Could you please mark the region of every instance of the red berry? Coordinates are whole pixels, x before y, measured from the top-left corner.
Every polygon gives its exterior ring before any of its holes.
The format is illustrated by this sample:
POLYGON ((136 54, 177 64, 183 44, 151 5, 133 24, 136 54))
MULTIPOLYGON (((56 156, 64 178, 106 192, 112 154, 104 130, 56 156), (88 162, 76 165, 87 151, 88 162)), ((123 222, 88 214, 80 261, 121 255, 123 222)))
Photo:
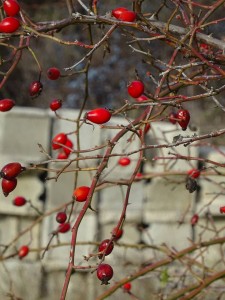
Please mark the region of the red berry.
POLYGON ((221 206, 223 207, 220 207, 220 212, 221 214, 225 213, 225 206, 221 206))
POLYGON ((60 76, 60 70, 58 68, 52 67, 53 68, 49 68, 47 72, 47 75, 49 79, 53 80, 57 80, 60 76))
POLYGON ((14 101, 10 99, 3 99, 1 100, 0 101, 0 110, 1 112, 5 112, 11 110, 14 105, 15 105, 15 101, 14 101))
POLYGON ((113 236, 116 242, 118 240, 122 237, 123 233, 123 229, 117 229, 116 227, 114 229, 113 227, 112 233, 113 236))
POLYGON ((130 282, 128 282, 124 284, 123 287, 124 291, 129 292, 130 291, 132 286, 130 282))
POLYGON ((136 98, 140 97, 143 94, 144 90, 144 84, 140 81, 132 81, 128 86, 128 92, 131 97, 136 98))
POLYGON ((63 147, 63 151, 69 156, 73 148, 73 143, 68 137, 67 140, 65 144, 65 146, 66 146, 69 148, 63 147))
POLYGON ((175 124, 176 124, 177 120, 177 114, 173 112, 171 112, 168 118, 170 122, 170 123, 175 124))
POLYGON ((58 226, 58 230, 56 230, 60 233, 65 233, 69 231, 71 227, 70 223, 66 222, 68 223, 63 223, 58 226))
POLYGON ((14 198, 13 201, 13 205, 18 206, 24 206, 25 205, 27 201, 24 197, 20 196, 18 196, 14 198))
POLYGON ((127 11, 127 9, 123 7, 117 7, 119 8, 114 8, 116 9, 112 10, 112 16, 118 19, 122 12, 127 11))
POLYGON ((190 177, 193 178, 198 178, 200 175, 200 170, 196 169, 192 169, 187 172, 190 177))
POLYGON ((21 164, 17 162, 12 162, 14 163, 9 163, 2 168, 0 172, 0 175, 2 178, 10 180, 18 176, 21 172, 25 170, 25 168, 21 166, 21 164))
POLYGON ((28 255, 29 251, 29 247, 25 245, 23 246, 21 246, 18 252, 18 255, 20 259, 21 259, 26 256, 28 255))
POLYGON ((3 3, 3 8, 5 12, 8 16, 14 16, 18 14, 20 10, 20 6, 18 2, 14 0, 5 0, 3 3))
POLYGON ((58 152, 57 159, 67 159, 68 158, 68 154, 67 154, 63 151, 59 153, 58 152))
POLYGON ((90 121, 96 124, 103 124, 109 121, 111 117, 111 112, 110 114, 109 110, 102 108, 99 108, 92 110, 86 113, 86 114, 85 118, 90 121))
POLYGON ((125 22, 134 22, 136 18, 136 13, 132 11, 126 10, 128 11, 124 11, 119 15, 118 19, 125 22))
POLYGON ((50 104, 50 106, 49 106, 52 111, 55 111, 62 107, 62 100, 56 99, 54 99, 50 104))
POLYGON ((130 164, 131 162, 130 158, 128 157, 121 157, 118 162, 118 164, 120 164, 122 166, 126 166, 130 164))
POLYGON ((177 113, 177 117, 178 121, 177 121, 180 126, 181 126, 182 130, 186 130, 190 120, 190 115, 188 111, 189 110, 180 109, 177 113))
POLYGON ((31 83, 29 88, 29 92, 30 96, 34 98, 35 97, 39 96, 42 91, 43 87, 42 83, 39 81, 35 81, 31 83))
MULTIPOLYGON (((144 125, 144 134, 145 134, 149 131, 151 127, 149 123, 148 123, 144 125)), ((142 136, 143 132, 143 131, 141 128, 139 131, 140 136, 142 136)))
MULTIPOLYGON (((108 256, 112 251, 114 247, 114 245, 112 241, 111 243, 109 239, 104 239, 106 240, 103 240, 99 246, 98 251, 99 252, 104 252, 105 256, 108 256)), ((99 258, 102 258, 102 255, 99 255, 99 258)))
POLYGON ((67 140, 67 137, 65 133, 60 133, 58 134, 53 138, 52 143, 52 147, 54 150, 62 148, 62 146, 63 144, 64 146, 67 140), (58 145, 61 144, 62 144, 62 145, 58 145))
POLYGON ((13 191, 16 188, 17 184, 17 180, 18 179, 14 178, 9 180, 5 179, 2 179, 2 190, 5 197, 7 197, 9 193, 13 191))
POLYGON ((65 223, 65 222, 67 218, 67 216, 65 212, 58 212, 56 216, 56 221, 61 224, 65 223))
POLYGON ((194 214, 191 219, 191 224, 192 226, 196 225, 199 219, 199 218, 198 214, 194 214))
POLYGON ((0 32, 5 33, 13 33, 20 27, 20 23, 19 20, 13 17, 7 17, 1 21, 0 24, 0 32))
POLYGON ((146 95, 142 95, 135 99, 137 102, 142 102, 148 100, 148 97, 144 96, 146 95))
POLYGON ((113 276, 113 270, 111 266, 107 264, 103 264, 103 263, 99 265, 97 269, 97 275, 98 279, 103 283, 101 284, 109 284, 108 282, 113 276))
POLYGON ((143 176, 144 175, 140 172, 138 172, 135 177, 137 179, 141 179, 143 176))
POLYGON ((73 193, 73 194, 76 199, 77 200, 75 201, 82 202, 86 201, 90 188, 86 186, 79 186, 81 187, 76 188, 73 193))

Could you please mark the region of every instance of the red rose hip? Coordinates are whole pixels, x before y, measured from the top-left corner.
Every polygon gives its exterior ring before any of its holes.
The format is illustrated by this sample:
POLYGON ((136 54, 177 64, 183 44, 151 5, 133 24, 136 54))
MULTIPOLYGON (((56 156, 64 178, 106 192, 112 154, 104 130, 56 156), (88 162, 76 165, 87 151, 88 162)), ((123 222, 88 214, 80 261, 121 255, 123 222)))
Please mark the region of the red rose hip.
POLYGON ((0 172, 0 176, 5 179, 7 179, 9 180, 14 178, 18 176, 21 172, 25 170, 25 168, 21 166, 21 164, 17 162, 12 162, 14 163, 9 163, 2 168, 0 172))
POLYGON ((16 102, 10 99, 3 99, 1 100, 0 101, 0 110, 1 112, 5 112, 11 110, 12 108, 13 106, 14 108, 15 103, 16 102))
POLYGON ((66 145, 65 144, 67 140, 67 137, 65 133, 60 133, 58 134, 53 138, 52 143, 52 147, 54 150, 62 148, 62 145, 66 145))
POLYGON ((17 185, 17 179, 15 178, 8 180, 3 178, 2 181, 2 190, 5 197, 7 197, 11 191, 12 192, 16 187, 17 185))
POLYGON ((103 263, 99 265, 97 269, 97 275, 98 279, 103 283, 100 284, 106 284, 106 285, 110 283, 108 282, 113 276, 113 270, 111 266, 107 264, 103 264, 103 263))
POLYGON ((18 2, 15 0, 5 0, 3 3, 3 8, 5 12, 8 16, 12 16, 12 17, 18 14, 20 10, 20 6, 18 2))
POLYGON ((18 255, 20 259, 21 259, 28 255, 28 254, 30 250, 28 246, 24 245, 22 246, 21 246, 18 252, 18 255))
POLYGON ((62 100, 56 99, 54 99, 50 104, 50 106, 49 106, 52 111, 55 111, 62 107, 62 100))
MULTIPOLYGON (((111 253, 114 247, 114 245, 112 241, 111 243, 109 239, 104 239, 106 240, 103 240, 99 246, 98 251, 100 252, 104 252, 104 255, 107 256, 111 253)), ((102 258, 102 254, 100 254, 99 256, 100 260, 102 258)))
POLYGON ((107 109, 103 108, 99 108, 92 110, 86 113, 85 118, 86 119, 96 124, 103 124, 109 121, 111 117, 111 113, 107 109))
POLYGON ((118 162, 118 164, 122 166, 126 166, 130 164, 131 162, 130 158, 128 157, 121 157, 118 162))
POLYGON ((65 223, 65 222, 67 218, 67 216, 65 212, 58 212, 56 216, 56 221, 61 224, 65 223))
POLYGON ((24 206, 27 202, 27 201, 24 197, 20 196, 18 196, 14 198, 13 201, 13 205, 18 206, 24 206))
POLYGON ((47 75, 50 80, 57 80, 60 76, 61 74, 59 69, 54 67, 50 68, 49 68, 47 72, 47 75))
POLYGON ((124 11, 119 15, 118 19, 125 22, 134 22, 136 18, 136 13, 132 11, 126 10, 128 11, 124 11))
POLYGON ((29 89, 29 93, 32 98, 34 98, 40 95, 42 91, 43 87, 42 83, 39 81, 35 81, 31 83, 29 89))
POLYGON ((86 201, 90 188, 86 186, 81 186, 77 188, 76 188, 73 193, 74 197, 75 197, 76 201, 81 202, 82 202, 86 201))
POLYGON ((182 129, 183 130, 185 131, 186 130, 190 120, 190 115, 188 110, 180 109, 177 113, 176 115, 178 120, 177 121, 180 126, 182 129))
POLYGON ((127 9, 123 7, 119 7, 117 8, 116 8, 112 10, 112 16, 118 19, 122 12, 123 13, 125 11, 127 11, 127 9))
POLYGON ((20 27, 20 23, 19 20, 13 17, 7 17, 1 21, 0 24, 0 32, 5 33, 13 33, 20 27))
POLYGON ((127 89, 130 96, 134 98, 138 98, 139 97, 143 94, 144 90, 144 84, 140 81, 136 80, 138 81, 133 81, 129 84, 127 89))
POLYGON ((188 175, 192 178, 196 179, 197 178, 200 176, 200 170, 196 169, 192 169, 188 171, 188 175))
POLYGON ((58 226, 58 230, 56 230, 60 233, 65 233, 69 231, 71 227, 70 223, 68 221, 67 223, 63 223, 58 226))

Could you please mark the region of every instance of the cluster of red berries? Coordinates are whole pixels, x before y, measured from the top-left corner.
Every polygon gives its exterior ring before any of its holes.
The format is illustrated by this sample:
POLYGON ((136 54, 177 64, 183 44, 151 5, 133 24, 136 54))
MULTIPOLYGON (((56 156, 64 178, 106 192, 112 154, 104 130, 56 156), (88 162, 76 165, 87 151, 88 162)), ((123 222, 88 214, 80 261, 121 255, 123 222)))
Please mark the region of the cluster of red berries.
MULTIPOLYGON (((109 284, 109 280, 113 277, 113 268, 108 264, 102 263, 98 266, 97 271, 97 276, 98 278, 101 282, 101 284, 109 284)), ((112 240, 108 239, 104 239, 100 244, 98 248, 99 256, 98 254, 99 259, 102 259, 103 255, 106 256, 107 256, 112 252, 114 248, 114 244, 112 240)), ((123 229, 115 227, 112 231, 113 240, 116 241, 120 239, 122 237, 123 233, 123 229)))
POLYGON ((174 124, 178 123, 182 129, 182 130, 186 130, 190 120, 190 115, 189 111, 184 109, 179 109, 177 113, 172 112, 169 116, 169 121, 173 124, 174 124))
POLYGON ((11 192, 16 188, 17 184, 17 178, 16 178, 21 172, 25 170, 25 168, 21 166, 21 164, 17 162, 13 162, 6 165, 1 169, 0 174, 0 175, 2 179, 2 183, 1 183, 3 194, 4 194, 6 198, 9 194, 11 192))
POLYGON ((4 0, 3 3, 3 7, 4 11, 7 16, 7 17, 3 19, 0 23, 0 32, 3 33, 13 33, 18 30, 18 29, 20 26, 20 21, 16 18, 15 17, 19 12, 20 11, 20 7, 19 3, 15 0, 4 0))
MULTIPOLYGON (((40 80, 34 81, 32 82, 29 87, 29 93, 30 97, 34 98, 38 97, 41 93, 43 89, 43 85, 40 80)), ((54 67, 47 69, 47 77, 51 80, 57 80, 60 76, 61 74, 59 69, 55 67, 54 67)), ((51 110, 55 110, 57 109, 53 109, 51 110)), ((58 106, 57 110, 59 108, 58 106)))
POLYGON ((67 214, 63 211, 59 211, 61 212, 58 212, 56 216, 56 220, 59 224, 57 231, 59 233, 65 233, 69 231, 71 227, 71 226, 69 222, 66 222, 67 218, 67 214))
POLYGON ((73 142, 69 139, 65 133, 59 133, 53 138, 52 143, 52 149, 54 150, 58 150, 60 151, 57 156, 58 159, 67 159, 71 153, 73 149, 73 142))
POLYGON ((136 13, 127 9, 123 7, 118 7, 120 8, 114 8, 116 9, 112 10, 112 16, 121 21, 128 22, 134 22, 136 18, 136 13))

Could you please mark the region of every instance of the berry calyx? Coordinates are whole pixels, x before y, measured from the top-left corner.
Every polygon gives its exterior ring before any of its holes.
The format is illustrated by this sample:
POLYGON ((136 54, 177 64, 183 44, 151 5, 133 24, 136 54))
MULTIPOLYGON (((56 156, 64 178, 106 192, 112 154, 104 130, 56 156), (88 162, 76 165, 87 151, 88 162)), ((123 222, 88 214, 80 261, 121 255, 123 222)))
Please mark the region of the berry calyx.
POLYGON ((11 192, 16 188, 17 184, 17 180, 16 178, 10 179, 11 180, 5 179, 3 177, 1 185, 2 186, 2 190, 5 197, 7 197, 9 194, 11 192))
POLYGON ((28 255, 28 254, 30 250, 28 246, 24 245, 23 246, 22 245, 18 251, 18 255, 20 259, 21 259, 28 255))
MULTIPOLYGON (((106 239, 102 241, 98 248, 98 252, 103 252, 105 256, 108 256, 112 251, 114 247, 114 245, 112 241, 111 240, 111 243, 109 239, 106 239)), ((101 259, 103 255, 101 253, 99 256, 100 260, 101 259)))
POLYGON ((111 117, 111 113, 107 109, 103 108, 99 108, 92 110, 86 113, 85 118, 93 123, 98 124, 103 124, 109 121, 111 117))
POLYGON ((58 134, 53 138, 52 143, 52 147, 54 150, 62 148, 63 144, 64 146, 67 140, 67 137, 65 133, 60 133, 58 134))
POLYGON ((191 219, 191 225, 194 226, 198 223, 199 218, 198 214, 194 214, 191 219))
POLYGON ((56 221, 61 224, 65 223, 65 222, 67 218, 67 216, 65 212, 58 212, 56 216, 56 221))
POLYGON ((32 98, 38 97, 41 94, 43 87, 42 83, 39 81, 35 81, 31 83, 29 89, 29 93, 32 98))
POLYGON ((47 72, 47 75, 50 80, 57 80, 60 76, 61 74, 59 69, 54 67, 50 68, 49 68, 47 72))
POLYGON ((8 16, 12 16, 12 17, 18 14, 20 10, 20 6, 18 2, 15 0, 5 0, 3 3, 3 8, 5 12, 8 16))
POLYGON ((123 285, 123 289, 125 292, 129 292, 131 290, 132 286, 130 282, 128 282, 123 285))
POLYGON ((5 33, 13 33, 20 27, 20 23, 19 20, 13 17, 7 17, 1 21, 0 24, 0 32, 5 33))
POLYGON ((1 112, 5 112, 11 110, 12 108, 13 106, 14 108, 15 103, 16 102, 10 99, 3 99, 1 100, 0 101, 0 110, 1 112))
POLYGON ((55 111, 62 107, 62 100, 57 99, 53 99, 55 100, 52 100, 49 106, 52 111, 55 111))
POLYGON ((122 236, 123 234, 123 229, 119 229, 121 228, 117 229, 116 226, 114 229, 113 227, 112 234, 115 241, 119 240, 122 236))
POLYGON ((129 95, 134 98, 138 98, 139 97, 143 94, 144 90, 144 85, 141 81, 135 80, 137 81, 132 81, 128 86, 127 90, 129 95))
POLYGON ((87 186, 81 186, 77 188, 76 188, 73 193, 74 197, 75 197, 76 201, 81 202, 82 202, 86 201, 88 194, 90 190, 91 189, 87 186))
POLYGON ((130 164, 131 162, 130 158, 128 157, 121 157, 118 162, 118 164, 122 166, 126 166, 130 164))
POLYGON ((112 267, 108 264, 103 264, 103 263, 99 265, 97 269, 97 276, 98 278, 101 282, 101 284, 105 284, 106 285, 110 283, 108 282, 113 276, 113 271, 112 267))
POLYGON ((195 179, 199 177, 201 172, 200 171, 200 170, 193 168, 195 169, 192 169, 187 172, 190 177, 195 179))
POLYGON ((171 112, 169 115, 168 120, 169 118, 170 123, 175 124, 177 123, 177 114, 175 112, 171 112))
POLYGON ((183 129, 181 130, 186 130, 190 120, 190 116, 189 111, 184 109, 180 109, 177 113, 176 115, 178 120, 177 121, 180 126, 183 129))
POLYGON ((21 207, 19 206, 24 206, 27 202, 27 201, 24 197, 20 196, 18 196, 14 198, 13 201, 13 205, 17 206, 21 207))
POLYGON ((58 228, 57 232, 61 233, 65 233, 69 231, 71 227, 70 223, 68 221, 67 223, 63 223, 58 226, 58 228))
POLYGON ((21 166, 21 164, 17 162, 12 162, 14 163, 10 163, 6 164, 2 169, 1 168, 0 175, 2 178, 10 180, 18 176, 21 172, 25 170, 25 168, 21 166))

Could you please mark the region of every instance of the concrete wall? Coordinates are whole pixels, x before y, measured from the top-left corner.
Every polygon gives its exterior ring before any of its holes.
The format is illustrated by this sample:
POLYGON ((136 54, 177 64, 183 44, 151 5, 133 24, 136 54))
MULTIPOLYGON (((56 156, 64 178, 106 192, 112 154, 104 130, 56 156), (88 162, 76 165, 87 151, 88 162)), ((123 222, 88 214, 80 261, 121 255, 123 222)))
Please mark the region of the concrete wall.
MULTIPOLYGON (((164 160, 152 161, 153 156, 168 156, 168 152, 178 153, 184 155, 199 156, 197 147, 187 147, 181 146, 170 149, 150 150, 146 151, 146 162, 144 166, 144 173, 148 178, 152 174, 161 173, 165 171, 174 172, 173 176, 155 176, 150 180, 141 180, 134 183, 132 187, 124 228, 124 235, 110 256, 105 259, 113 266, 115 273, 112 283, 130 274, 147 261, 151 262, 159 259, 164 255, 149 249, 142 250, 132 247, 123 247, 119 244, 130 244, 134 245, 141 242, 150 245, 166 245, 175 249, 180 250, 190 245, 190 240, 200 233, 203 240, 215 236, 215 231, 205 230, 200 226, 193 229, 190 223, 190 219, 194 212, 200 213, 200 223, 204 227, 206 214, 210 209, 216 228, 223 228, 225 223, 219 212, 219 207, 224 203, 224 195, 219 195, 213 202, 213 198, 220 189, 220 182, 224 180, 222 176, 205 176, 204 171, 198 182, 201 188, 200 192, 189 193, 185 187, 186 172, 197 164, 183 160, 172 162, 164 160), (150 225, 143 231, 138 230, 138 224, 143 223, 150 225), (178 225, 182 219, 182 225, 178 225)), ((21 261, 16 256, 10 259, 4 260, 0 265, 0 299, 8 299, 7 294, 13 294, 24 300, 52 300, 58 299, 61 291, 68 259, 69 251, 70 233, 60 235, 51 244, 57 246, 60 242, 66 245, 50 249, 42 260, 40 248, 46 247, 51 236, 51 232, 56 229, 55 213, 45 218, 16 239, 24 230, 28 229, 38 217, 37 212, 28 205, 19 208, 12 205, 12 199, 16 196, 23 196, 32 201, 33 205, 45 213, 58 207, 71 200, 74 178, 73 173, 62 174, 57 181, 52 180, 44 181, 45 176, 52 176, 53 173, 46 174, 42 171, 33 170, 19 176, 17 188, 6 199, 0 191, 0 250, 4 250, 4 245, 10 245, 5 255, 13 254, 20 245, 29 244, 32 251, 28 256, 21 261)), ((0 114, 0 167, 11 161, 20 161, 25 167, 32 163, 38 163, 47 159, 46 155, 40 152, 39 143, 47 152, 51 151, 50 142, 55 134, 61 132, 73 132, 75 128, 75 123, 60 119, 56 119, 53 112, 45 110, 35 110, 27 108, 14 108, 12 111, 0 114)), ((96 251, 95 241, 110 238, 110 232, 117 223, 120 215, 123 203, 125 188, 114 186, 96 192, 93 201, 93 206, 97 208, 98 212, 88 211, 79 229, 78 242, 91 242, 86 245, 77 246, 76 259, 77 264, 83 262, 83 256, 96 251)), ((100 285, 94 273, 78 272, 72 276, 67 299, 86 300, 91 300, 108 288, 100 285)), ((152 129, 148 132, 147 144, 171 143, 175 135, 182 134, 186 136, 194 133, 188 131, 184 133, 177 127, 168 123, 152 123, 152 129)), ((117 130, 102 129, 84 124, 80 132, 81 140, 81 148, 91 148, 110 139, 117 130)), ((133 292, 143 299, 158 299, 152 295, 158 292, 159 277, 149 275, 133 282, 133 292), (152 298, 148 297, 150 291, 152 298)), ((132 163, 126 169, 117 165, 118 157, 110 158, 108 168, 103 172, 107 179, 113 180, 128 178, 132 173, 138 154, 131 155, 132 163)), ((125 153, 139 148, 139 140, 134 140, 131 145, 127 144, 127 136, 115 146, 114 153, 125 151, 125 153)), ((213 265, 221 250, 218 246, 214 246, 205 259, 205 263, 213 265)), ((94 172, 80 172, 79 179, 79 185, 89 185, 94 172)), ((61 110, 60 115, 68 119, 76 119, 79 111, 71 110, 61 110)), ((130 296, 119 290, 109 299, 130 299, 130 296)), ((224 157, 216 152, 210 151, 208 157, 214 160, 223 161, 224 157)), ((96 167, 97 161, 80 162, 80 166, 96 167)), ((49 163, 48 168, 61 168, 65 163, 49 163)), ((82 205, 76 204, 72 220, 74 221, 82 205)), ((122 119, 116 118, 109 122, 114 125, 125 123, 122 119)), ((223 234, 223 230, 217 234, 223 234)), ((98 153, 103 153, 102 149, 98 153)))

